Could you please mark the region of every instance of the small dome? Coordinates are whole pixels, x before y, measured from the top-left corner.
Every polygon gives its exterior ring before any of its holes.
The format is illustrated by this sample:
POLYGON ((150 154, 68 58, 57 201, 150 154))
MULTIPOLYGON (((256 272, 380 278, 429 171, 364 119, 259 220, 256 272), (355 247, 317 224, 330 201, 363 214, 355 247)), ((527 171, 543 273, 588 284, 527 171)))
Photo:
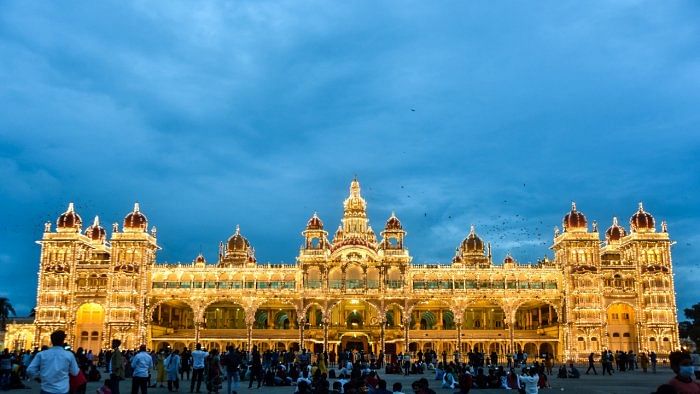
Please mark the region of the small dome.
POLYGON ((250 245, 247 239, 240 234, 240 228, 237 224, 235 234, 229 238, 227 242, 227 250, 230 252, 242 251, 246 251, 250 245))
POLYGON ((307 223, 306 229, 309 230, 323 230, 323 223, 322 221, 317 214, 318 213, 314 213, 307 223))
POLYGON ((82 226, 82 220, 80 216, 74 211, 74 205, 71 201, 68 206, 67 211, 60 215, 57 221, 57 228, 60 230, 71 230, 79 231, 82 226))
POLYGON ((206 262, 206 260, 202 253, 199 253, 194 262, 196 264, 205 264, 206 262))
POLYGON ((106 238, 106 230, 100 225, 98 216, 95 216, 94 220, 92 225, 88 227, 85 231, 85 235, 89 237, 92 241, 104 242, 106 238))
POLYGON ((587 231, 587 220, 584 214, 577 210, 575 202, 572 202, 572 207, 570 212, 566 214, 563 220, 563 225, 564 231, 582 231, 580 230, 587 231))
POLYGON ((469 253, 473 253, 477 252, 482 254, 484 250, 484 244, 482 240, 478 236, 475 231, 475 226, 472 225, 470 229, 470 233, 462 242, 461 247, 463 251, 469 253))
POLYGON ((509 254, 507 254, 503 261, 504 264, 511 264, 515 262, 514 258, 509 254))
POLYGON ((386 230, 402 230, 402 225, 399 219, 396 217, 394 212, 393 211, 390 217, 387 221, 385 227, 386 230))
POLYGON ((643 209, 643 205, 640 201, 639 205, 638 210, 630 219, 630 226, 632 232, 640 232, 655 231, 655 221, 652 215, 643 209))
POLYGON ((605 235, 607 243, 616 242, 622 238, 626 236, 626 232, 624 228, 618 224, 618 218, 614 216, 612 224, 606 231, 605 235))
POLYGON ((125 218, 123 227, 125 231, 146 231, 148 225, 148 221, 145 215, 140 212, 140 208, 139 203, 135 203, 133 211, 128 214, 125 218))

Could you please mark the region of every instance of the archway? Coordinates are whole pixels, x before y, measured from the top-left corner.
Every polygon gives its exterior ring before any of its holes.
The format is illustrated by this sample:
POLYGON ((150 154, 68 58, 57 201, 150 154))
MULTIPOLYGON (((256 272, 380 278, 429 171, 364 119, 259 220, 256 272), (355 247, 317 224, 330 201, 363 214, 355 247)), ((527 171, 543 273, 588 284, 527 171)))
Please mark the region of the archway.
POLYGON ((638 349, 636 338, 637 336, 635 325, 636 325, 636 318, 634 308, 628 304, 620 303, 612 303, 607 310, 607 317, 609 341, 609 348, 614 351, 620 350, 625 351, 633 350, 637 353, 638 349))
POLYGON ((506 314, 500 306, 494 304, 484 303, 480 303, 469 307, 464 311, 463 328, 466 330, 502 330, 506 328, 506 314))
POLYGON ((515 315, 515 319, 514 328, 517 330, 526 330, 545 329, 549 327, 553 327, 557 325, 559 320, 555 308, 549 304, 538 300, 534 300, 521 304, 518 308, 515 315))
POLYGON ((429 330, 451 330, 456 328, 454 321, 454 313, 451 311, 446 303, 438 301, 428 301, 424 302, 421 302, 412 309, 410 317, 410 324, 412 329, 429 330))
POLYGON ((379 322, 377 313, 378 311, 376 306, 366 301, 358 299, 353 299, 349 300, 343 300, 336 303, 331 309, 329 313, 331 329, 340 330, 365 330, 373 328, 378 328, 379 322))
POLYGON ((346 278, 345 281, 345 285, 346 289, 357 289, 364 288, 364 274, 363 270, 361 266, 357 264, 351 264, 347 266, 345 273, 346 278))
POLYGON ((342 350, 347 350, 354 351, 352 350, 362 351, 366 354, 369 350, 369 344, 368 337, 366 334, 348 333, 341 336, 340 344, 342 350))
POLYGON ((100 304, 94 303, 84 303, 78 309, 76 315, 76 348, 81 347, 86 351, 91 350, 93 354, 97 355, 102 347, 102 336, 105 314, 104 309, 100 304))
POLYGON ((194 329, 194 312, 190 305, 182 301, 170 300, 158 304, 153 310, 151 317, 151 333, 152 337, 158 337, 170 333, 170 334, 181 331, 194 329))
POLYGON ((294 329, 298 327, 297 318, 297 314, 295 306, 288 302, 280 300, 271 300, 259 306, 255 313, 254 330, 266 329, 285 330, 294 329))
POLYGON ((544 359, 544 355, 549 355, 554 356, 554 348, 552 344, 547 342, 545 342, 540 344, 539 348, 539 352, 538 356, 544 359))
POLYGON ((209 330, 212 329, 246 329, 245 316, 245 311, 241 305, 231 301, 226 300, 210 304, 204 311, 204 327, 209 330))

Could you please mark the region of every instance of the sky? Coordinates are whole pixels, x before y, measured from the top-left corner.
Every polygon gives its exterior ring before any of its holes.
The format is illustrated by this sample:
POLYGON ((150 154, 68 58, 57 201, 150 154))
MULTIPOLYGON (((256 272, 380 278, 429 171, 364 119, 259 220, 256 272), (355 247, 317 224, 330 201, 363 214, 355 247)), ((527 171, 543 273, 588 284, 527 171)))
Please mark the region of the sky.
POLYGON ((463 2, 371 1, 132 2, 128 1, 72 2, 3 1, 0 13, 0 296, 8 296, 20 315, 26 315, 35 304, 39 246, 44 221, 54 221, 72 200, 87 226, 97 214, 106 226, 122 220, 136 201, 158 231, 159 262, 191 262, 200 251, 215 261, 219 242, 228 239, 238 223, 262 262, 295 262, 306 221, 316 210, 331 233, 339 223, 350 180, 357 174, 376 233, 394 210, 408 232, 406 242, 415 263, 448 262, 471 225, 493 246, 494 260, 501 261, 508 252, 523 263, 549 255, 553 232, 572 202, 604 231, 616 215, 627 226, 640 200, 659 223, 665 219, 675 244, 672 250, 679 310, 699 302, 700 203, 700 4, 692 1, 620 1, 463 2))

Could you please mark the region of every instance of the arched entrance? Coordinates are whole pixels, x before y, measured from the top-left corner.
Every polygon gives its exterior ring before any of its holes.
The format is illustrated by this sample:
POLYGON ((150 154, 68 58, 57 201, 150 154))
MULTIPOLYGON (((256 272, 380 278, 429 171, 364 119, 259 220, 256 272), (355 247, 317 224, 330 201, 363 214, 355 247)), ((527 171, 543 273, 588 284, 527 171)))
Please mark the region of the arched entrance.
POLYGON ((635 326, 636 322, 636 318, 634 308, 628 304, 620 303, 614 303, 609 306, 607 310, 607 317, 609 341, 609 349, 615 351, 619 350, 624 351, 632 350, 638 352, 637 339, 637 335, 635 326))
POLYGON ((361 351, 368 354, 369 348, 369 343, 368 336, 363 333, 349 333, 351 332, 345 334, 341 336, 340 345, 342 350, 348 350, 352 351, 354 350, 361 351))
POLYGON ((102 334, 105 314, 104 309, 101 305, 94 303, 87 303, 80 306, 77 311, 76 318, 76 348, 81 347, 86 351, 91 350, 94 355, 98 354, 102 347, 102 334))

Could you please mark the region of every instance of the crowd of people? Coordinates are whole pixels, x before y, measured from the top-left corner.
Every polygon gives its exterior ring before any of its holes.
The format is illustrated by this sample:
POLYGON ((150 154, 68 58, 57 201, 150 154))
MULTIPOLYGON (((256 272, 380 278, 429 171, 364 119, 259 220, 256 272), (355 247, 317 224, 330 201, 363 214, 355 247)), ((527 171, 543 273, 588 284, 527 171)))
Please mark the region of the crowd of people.
MULTIPOLYGON (((97 394, 120 394, 121 381, 131 380, 131 394, 145 393, 152 387, 166 388, 170 392, 179 392, 181 381, 190 381, 182 390, 200 393, 203 388, 208 393, 235 393, 245 381, 248 388, 287 386, 296 394, 351 394, 358 393, 381 394, 403 394, 405 390, 420 394, 434 393, 429 380, 444 391, 457 394, 486 389, 513 389, 521 393, 532 394, 549 387, 554 361, 552 354, 544 354, 532 361, 524 351, 500 358, 498 354, 468 353, 463 361, 458 353, 449 358, 446 352, 439 354, 430 350, 424 353, 388 355, 351 350, 335 353, 313 353, 303 349, 299 351, 259 351, 255 345, 250 352, 229 346, 221 353, 215 348, 208 351, 198 344, 193 349, 164 349, 152 352, 143 345, 136 349, 121 349, 121 341, 114 339, 110 350, 95 355, 90 351, 72 350, 64 344, 65 332, 56 330, 51 336, 52 347, 45 347, 40 350, 10 353, 7 349, 0 355, 0 386, 4 389, 25 388, 26 379, 40 380, 42 394, 85 393, 88 381, 101 382, 97 394), (421 376, 405 389, 399 381, 389 385, 386 377, 397 374, 421 376)), ((658 388, 657 393, 700 393, 700 355, 676 352, 668 359, 676 375, 669 383, 658 388)), ((645 373, 650 364, 652 372, 656 372, 656 354, 604 351, 600 357, 603 374, 638 369, 638 362, 645 373)), ((581 373, 573 363, 561 365, 556 376, 562 379, 580 379, 581 373)), ((590 353, 587 374, 595 370, 596 355, 590 353)))

